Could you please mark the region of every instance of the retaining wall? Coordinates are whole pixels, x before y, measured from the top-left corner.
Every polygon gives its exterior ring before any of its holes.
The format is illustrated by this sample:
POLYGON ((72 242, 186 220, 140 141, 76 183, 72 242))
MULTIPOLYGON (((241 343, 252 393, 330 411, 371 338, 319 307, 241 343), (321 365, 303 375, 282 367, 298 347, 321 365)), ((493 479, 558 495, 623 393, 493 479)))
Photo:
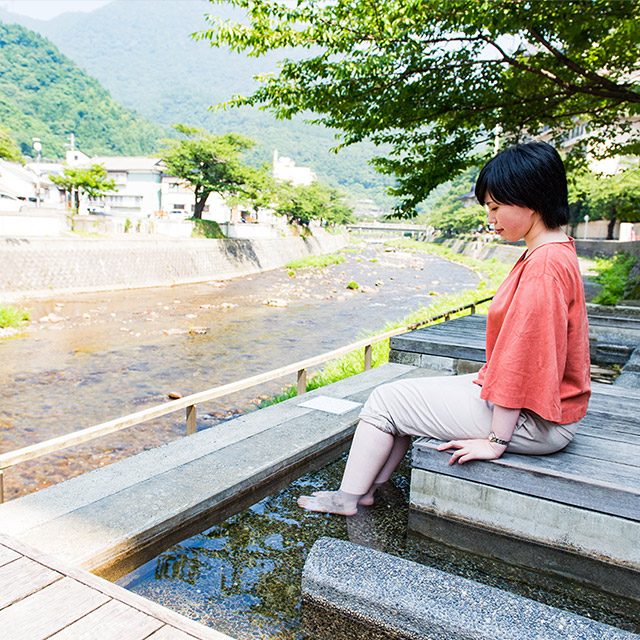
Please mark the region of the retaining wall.
POLYGON ((282 266, 291 260, 314 254, 331 253, 348 243, 346 235, 328 233, 319 229, 312 237, 290 237, 274 239, 236 240, 191 239, 185 240, 155 239, 90 239, 58 238, 0 239, 0 300, 7 301, 66 293, 158 286, 166 286, 247 275, 282 266))
MULTIPOLYGON (((482 239, 456 238, 443 241, 443 244, 456 252, 478 259, 490 259, 495 258, 500 261, 513 264, 525 250, 524 242, 517 244, 503 244, 499 242, 487 241, 482 239)), ((575 239, 576 250, 578 255, 586 257, 605 256, 611 256, 623 252, 640 256, 640 241, 594 240, 583 240, 575 239)))

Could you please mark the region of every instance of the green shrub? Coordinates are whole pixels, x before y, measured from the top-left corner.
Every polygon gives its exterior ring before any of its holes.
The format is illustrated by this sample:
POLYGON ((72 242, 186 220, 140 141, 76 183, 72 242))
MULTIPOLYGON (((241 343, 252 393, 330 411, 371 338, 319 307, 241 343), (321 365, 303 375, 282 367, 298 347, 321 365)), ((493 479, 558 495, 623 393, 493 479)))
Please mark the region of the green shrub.
POLYGON ((197 238, 218 239, 222 239, 226 237, 217 222, 210 220, 205 220, 194 218, 189 218, 189 220, 195 223, 192 233, 192 237, 197 238))
POLYGON ((361 288, 359 287, 361 286, 357 283, 358 282, 352 281, 348 283, 346 288, 349 289, 353 290, 361 288))
POLYGON ((19 309, 9 305, 0 305, 0 328, 17 327, 29 321, 29 311, 24 309, 19 309))
POLYGON ((345 261, 345 257, 334 254, 329 254, 331 255, 310 256, 300 259, 288 262, 285 266, 288 269, 317 268, 322 268, 334 264, 339 264, 345 261))
POLYGON ((601 285, 601 290, 593 301, 598 304, 607 305, 616 305, 624 296, 629 283, 630 273, 638 258, 624 253, 620 253, 611 258, 609 257, 596 259, 595 269, 599 274, 592 279, 596 282, 601 285))

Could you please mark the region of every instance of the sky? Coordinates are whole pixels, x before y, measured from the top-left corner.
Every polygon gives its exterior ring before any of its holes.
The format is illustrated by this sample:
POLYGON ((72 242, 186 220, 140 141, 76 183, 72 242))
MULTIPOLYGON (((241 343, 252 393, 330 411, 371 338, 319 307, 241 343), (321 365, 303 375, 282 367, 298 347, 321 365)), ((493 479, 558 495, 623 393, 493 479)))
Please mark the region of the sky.
POLYGON ((0 7, 12 12, 43 20, 48 20, 66 12, 88 12, 107 4, 111 0, 0 0, 0 7))

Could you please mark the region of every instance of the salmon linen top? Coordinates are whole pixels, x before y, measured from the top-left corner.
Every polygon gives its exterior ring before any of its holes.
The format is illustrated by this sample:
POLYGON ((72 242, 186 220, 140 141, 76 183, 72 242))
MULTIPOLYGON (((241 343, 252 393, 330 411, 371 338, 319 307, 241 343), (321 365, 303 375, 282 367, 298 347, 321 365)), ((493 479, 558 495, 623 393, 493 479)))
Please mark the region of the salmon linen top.
POLYGON ((487 360, 474 381, 482 386, 481 398, 503 407, 527 409, 552 422, 566 424, 578 421, 586 414, 590 395, 590 368, 588 324, 583 285, 573 239, 565 242, 545 244, 520 257, 495 295, 488 312, 486 339, 487 360))

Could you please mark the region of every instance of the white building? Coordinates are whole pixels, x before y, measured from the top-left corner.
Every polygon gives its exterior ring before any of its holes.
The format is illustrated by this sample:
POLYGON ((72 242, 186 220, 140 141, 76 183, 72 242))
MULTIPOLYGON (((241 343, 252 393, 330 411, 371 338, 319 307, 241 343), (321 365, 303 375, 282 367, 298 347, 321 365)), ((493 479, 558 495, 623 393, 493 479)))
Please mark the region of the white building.
POLYGON ((59 191, 49 178, 49 172, 44 164, 31 163, 24 166, 16 162, 0 159, 0 211, 17 211, 25 207, 62 208, 59 191))
POLYGON ((273 177, 277 180, 285 182, 289 182, 295 186, 303 185, 308 186, 317 180, 316 174, 308 167, 296 167, 294 162, 291 158, 285 157, 280 157, 276 149, 273 156, 273 177))

